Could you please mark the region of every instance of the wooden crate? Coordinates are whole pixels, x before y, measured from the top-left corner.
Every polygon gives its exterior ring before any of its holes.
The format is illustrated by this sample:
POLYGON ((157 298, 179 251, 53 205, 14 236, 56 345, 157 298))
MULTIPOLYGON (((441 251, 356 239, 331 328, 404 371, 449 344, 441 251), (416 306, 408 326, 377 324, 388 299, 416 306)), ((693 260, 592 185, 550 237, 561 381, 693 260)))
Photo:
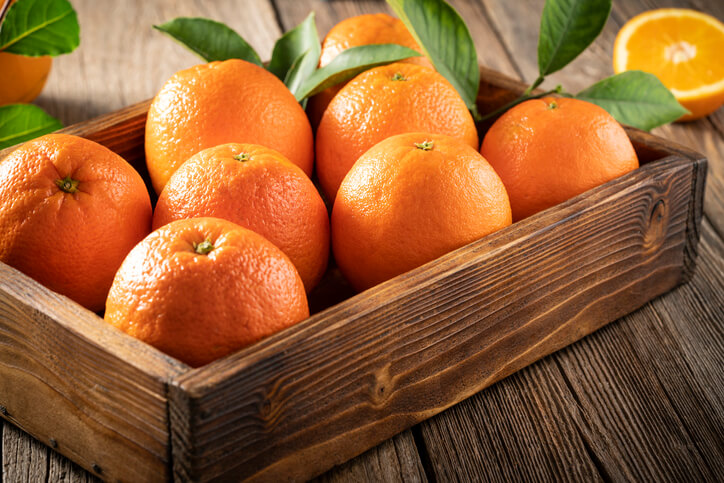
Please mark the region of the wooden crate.
MULTIPOLYGON (((0 263, 0 415, 104 479, 130 481, 237 479, 267 480, 306 479, 341 463, 622 316, 689 279, 695 266, 707 161, 699 154, 636 129, 627 129, 643 164, 638 170, 444 256, 354 297, 333 266, 320 287, 309 297, 314 314, 308 320, 205 367, 193 369, 106 325, 100 317, 0 263)), ((98 141, 124 156, 148 179, 143 160, 143 132, 148 101, 62 130, 98 141)), ((483 113, 503 104, 524 90, 522 84, 483 68, 479 103, 483 113)))

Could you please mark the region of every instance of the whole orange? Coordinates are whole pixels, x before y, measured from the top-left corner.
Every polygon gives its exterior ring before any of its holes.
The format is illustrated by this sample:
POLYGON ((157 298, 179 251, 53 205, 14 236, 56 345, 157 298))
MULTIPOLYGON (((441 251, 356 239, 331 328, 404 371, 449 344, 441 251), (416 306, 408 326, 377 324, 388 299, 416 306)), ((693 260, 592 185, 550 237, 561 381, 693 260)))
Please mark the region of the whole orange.
POLYGON ((355 289, 363 290, 424 264, 440 256, 511 224, 511 211, 505 188, 494 170, 478 152, 460 139, 442 135, 423 133, 408 133, 388 138, 367 151, 355 164, 342 182, 334 204, 331 223, 333 252, 339 268, 355 289))
POLYGON ((473 119, 464 102, 451 84, 441 75, 432 69, 412 64, 395 63, 365 71, 353 79, 334 97, 323 115, 316 137, 317 171, 322 188, 329 199, 333 200, 340 183, 357 159, 371 147, 390 136, 408 132, 426 132, 450 135, 477 149, 478 137, 473 119))
POLYGON ((173 173, 184 161, 201 150, 221 144, 233 142, 260 144, 279 151, 308 175, 313 171, 313 138, 310 125, 305 113, 292 94, 281 81, 268 71, 251 63, 237 59, 203 64, 178 72, 167 81, 150 106, 146 126, 145 147, 148 170, 155 190, 159 194, 173 173))
POLYGON ((53 290, 69 297, 93 311, 101 311, 116 271, 129 251, 150 231, 152 213, 150 199, 140 175, 118 155, 95 142, 71 135, 50 134, 23 144, 0 163, 0 260, 16 268, 53 290))
POLYGON ((495 122, 487 133, 481 147, 481 153, 490 163, 499 175, 506 187, 510 199, 514 221, 520 220, 569 199, 590 189, 638 168, 638 160, 632 144, 621 125, 601 107, 581 100, 566 98, 544 98, 526 101, 509 110, 495 122))
POLYGON ((299 169, 278 152, 262 146, 249 144, 226 144, 201 151, 184 163, 171 178, 159 197, 154 214, 154 229, 177 219, 209 216, 226 219, 261 234, 284 252, 296 266, 308 292, 318 283, 326 269, 329 253, 329 219, 325 205, 311 180, 299 169))
POLYGON ((41 92, 46 82, 52 63, 52 58, 48 56, 36 57, 29 57, 0 51, 0 72, 6 73, 0 81, 0 105, 19 103, 28 103, 34 100, 41 92))
POLYGON ((228 221, 215 218, 197 218, 175 221, 151 233, 131 251, 116 274, 106 305, 105 320, 121 330, 192 366, 203 365, 257 341, 308 317, 308 306, 302 282, 291 261, 276 247, 260 235, 228 221))
MULTIPOLYGON (((384 44, 389 43, 401 45, 423 53, 421 49, 401 20, 383 13, 367 14, 347 18, 338 23, 331 29, 323 40, 319 63, 319 68, 325 67, 338 55, 343 51, 353 47, 374 44, 384 44)), ((307 109, 312 125, 316 127, 319 123, 324 111, 333 97, 345 84, 341 84, 328 88, 310 99, 307 109)), ((401 61, 429 67, 433 67, 427 57, 421 56, 401 61)))

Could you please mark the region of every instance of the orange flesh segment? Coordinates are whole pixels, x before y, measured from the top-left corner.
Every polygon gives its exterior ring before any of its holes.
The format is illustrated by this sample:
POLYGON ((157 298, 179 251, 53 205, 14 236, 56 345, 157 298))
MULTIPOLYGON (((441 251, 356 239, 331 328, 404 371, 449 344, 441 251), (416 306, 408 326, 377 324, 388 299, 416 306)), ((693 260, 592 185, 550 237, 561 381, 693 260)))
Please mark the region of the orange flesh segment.
POLYGON ((705 85, 712 84, 724 79, 724 62, 721 58, 724 54, 724 35, 711 25, 686 17, 665 17, 643 24, 632 34, 626 45, 628 52, 627 67, 654 73, 669 87, 682 91, 693 90, 705 85))

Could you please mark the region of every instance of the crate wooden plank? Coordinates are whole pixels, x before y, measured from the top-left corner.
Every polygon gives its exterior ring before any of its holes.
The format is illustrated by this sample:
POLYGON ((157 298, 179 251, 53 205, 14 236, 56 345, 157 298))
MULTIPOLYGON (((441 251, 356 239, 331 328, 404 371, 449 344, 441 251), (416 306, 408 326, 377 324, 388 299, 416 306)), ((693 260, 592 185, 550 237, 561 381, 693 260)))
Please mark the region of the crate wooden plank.
POLYGON ((0 415, 49 446, 106 480, 155 481, 169 479, 169 429, 166 398, 167 380, 185 371, 187 367, 104 323, 98 316, 70 300, 47 289, 11 267, 0 263, 0 415))
POLYGON ((263 480, 310 477, 354 456, 410 426, 437 413, 540 358, 567 345, 676 286, 688 277, 688 262, 693 198, 701 161, 673 156, 647 165, 630 174, 443 257, 434 262, 337 305, 280 334, 232 356, 176 378, 170 392, 175 477, 203 481, 231 475, 263 480))
MULTIPOLYGON (((628 133, 645 165, 635 172, 469 246, 402 277, 335 306, 289 330, 205 368, 193 370, 104 325, 98 317, 3 265, 6 320, 26 319, 18 326, 30 335, 31 358, 22 359, 27 350, 14 338, 15 321, 0 327, 0 334, 17 350, 11 362, 0 359, 0 368, 11 373, 18 359, 29 382, 17 380, 8 407, 23 407, 21 416, 9 409, 6 417, 102 477, 141 480, 168 476, 171 446, 176 477, 203 480, 219 476, 247 476, 262 479, 284 476, 309 477, 340 463, 588 333, 688 279, 695 263, 706 163, 694 152, 629 128, 628 133), (54 400, 56 427, 46 422, 54 414, 32 397, 45 392, 54 400), (143 462, 130 468, 118 460, 122 454, 143 462), (168 417, 166 383, 172 378, 170 413, 168 417), (51 435, 61 431, 69 437, 62 445, 51 435), (589 239, 593 253, 584 252, 579 242, 589 239), (110 380, 105 374, 109 368, 122 376, 110 380), (315 390, 311 397, 302 390, 306 382, 315 390), (97 374, 98 359, 108 366, 97 374), (512 289, 516 301, 505 296, 512 289), (618 241, 618 230, 627 236, 618 241), (71 358, 77 352, 89 356, 71 358)), ((124 155, 144 174, 142 143, 147 103, 142 103, 66 130, 95 140, 124 155)), ((484 69, 480 103, 499 104, 521 84, 484 69)), ((339 301, 339 281, 333 270, 314 304, 322 310, 325 300, 339 301)))

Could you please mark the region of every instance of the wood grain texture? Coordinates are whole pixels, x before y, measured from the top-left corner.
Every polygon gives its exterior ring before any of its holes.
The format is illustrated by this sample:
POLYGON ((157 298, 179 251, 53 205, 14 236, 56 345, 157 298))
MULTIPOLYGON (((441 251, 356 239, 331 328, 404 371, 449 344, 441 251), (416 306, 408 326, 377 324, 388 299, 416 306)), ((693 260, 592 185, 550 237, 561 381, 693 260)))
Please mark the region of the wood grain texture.
POLYGON ((73 483, 99 483, 99 479, 93 475, 53 450, 11 425, 6 425, 0 431, 2 435, 3 459, 2 463, 4 470, 3 481, 12 482, 54 482, 59 481, 73 483))
POLYGON ((316 479, 315 483, 341 483, 347 481, 372 482, 394 482, 405 483, 426 482, 427 478, 418 453, 414 438, 411 431, 406 431, 373 448, 358 457, 333 469, 316 479))
POLYGON ((458 478, 477 479, 484 475, 488 478, 509 481, 520 471, 521 479, 590 480, 596 478, 633 481, 718 480, 724 469, 724 402, 721 372, 724 350, 721 325, 690 323, 703 315, 714 321, 724 309, 724 261, 724 243, 705 221, 702 232, 701 257, 714 263, 700 264, 691 281, 632 314, 526 369, 421 425, 425 442, 437 457, 434 461, 435 476, 442 481, 458 478), (597 467, 598 477, 575 473, 590 460, 575 449, 584 447, 597 467), (461 447, 480 448, 479 453, 454 450, 461 447), (543 430, 552 426, 561 428, 548 434, 543 430), (460 431, 471 422, 474 430, 460 431), (565 440, 557 440, 555 435, 565 435, 565 440))
MULTIPOLYGON (((681 414, 679 426, 692 435, 687 439, 680 430, 665 433, 673 446, 698 448, 713 474, 721 475, 721 451, 722 420, 724 395, 722 313, 722 236, 724 224, 724 185, 719 174, 724 168, 724 109, 706 120, 658 129, 655 133, 705 152, 710 160, 699 266, 690 283, 660 298, 652 304, 572 346, 597 354, 581 363, 564 365, 567 348, 512 376, 415 428, 415 441, 431 477, 440 480, 482 480, 521 479, 526 475, 552 475, 560 465, 572 475, 592 475, 591 465, 608 478, 633 480, 633 474, 624 458, 639 460, 637 474, 659 474, 656 444, 625 443, 628 431, 638 431, 637 438, 647 438, 661 420, 672 421, 671 409, 681 414), (566 375, 586 380, 594 370, 610 376, 594 379, 605 386, 618 385, 625 397, 616 397, 616 412, 609 411, 600 393, 582 393, 590 399, 584 411, 566 375), (650 388, 656 377, 667 390, 636 392, 640 379, 650 388), (629 338, 634 350, 615 358, 616 345, 629 338), (427 428, 433 424, 440 425, 435 439, 427 428), (633 375, 615 378, 621 367, 633 375), (611 343, 614 356, 601 357, 611 343), (598 334, 611 332, 616 337, 601 339, 598 334), (525 414, 514 410, 519 405, 529 408, 525 414), (571 424, 578 428, 580 437, 570 432, 571 424), (624 334, 619 332, 633 324, 634 328, 624 334), (481 417, 480 407, 489 408, 481 417)), ((266 59, 279 27, 274 18, 298 21, 310 11, 304 4, 314 4, 319 13, 321 34, 343 16, 386 9, 381 1, 354 2, 350 1, 316 2, 278 0, 272 9, 268 2, 201 1, 107 2, 72 0, 80 15, 83 41, 80 51, 57 59, 40 104, 69 124, 151 97, 168 76, 198 60, 147 26, 177 15, 208 15, 236 26, 266 59)), ((535 52, 519 48, 524 44, 533 45, 537 36, 537 16, 543 2, 506 2, 506 17, 498 0, 451 2, 465 14, 483 64, 520 78, 532 79, 518 64, 522 56, 535 63, 535 52)), ((49 458, 32 457, 44 448, 24 433, 5 424, 2 468, 4 481, 28 481, 23 475, 47 474, 48 481, 85 481, 89 474, 77 467, 72 473, 65 470, 72 463, 46 447, 49 458)), ((612 35, 631 13, 665 5, 660 1, 637 0, 628 2, 615 1, 613 15, 603 37, 594 44, 596 55, 561 71, 558 80, 571 88, 596 80, 596 73, 609 69, 612 35)), ((402 463, 388 441, 332 471, 335 481, 358 481, 395 473, 375 470, 402 463)), ((699 8, 723 19, 721 2, 664 2, 699 8)), ((682 460, 693 456, 683 451, 674 454, 682 460)), ((685 460, 680 467, 691 468, 685 460)), ((407 442, 410 432, 402 433, 407 442)))
POLYGON ((580 338, 682 282, 694 162, 671 157, 646 165, 639 170, 443 257, 427 265, 337 305, 285 331, 225 359, 177 377, 170 391, 175 476, 181 479, 204 481, 228 475, 271 481, 281 477, 308 478, 441 411, 544 356, 580 338))
MULTIPOLYGON (((578 468, 594 464, 604 480, 644 480, 660 474, 662 468, 681 470, 714 460, 721 463, 722 409, 724 393, 721 357, 724 337, 721 330, 724 311, 721 300, 724 284, 720 278, 722 261, 721 238, 705 220, 697 271, 690 282, 632 314, 447 411, 421 424, 422 444, 433 463, 434 477, 446 482, 453 479, 493 480, 530 479, 541 473, 551 479, 576 479, 578 468), (482 421, 479 408, 494 405, 499 390, 517 401, 512 407, 533 407, 541 411, 528 428, 526 414, 505 408, 482 421), (664 434, 673 450, 659 448, 660 438, 653 444, 639 444, 651 434, 664 434), (620 373, 622 367, 630 375, 626 378, 594 379, 590 372, 620 373), (628 397, 616 399, 615 413, 606 392, 619 387, 628 397), (584 364, 570 365, 568 359, 572 351, 589 355, 584 364), (535 367, 543 368, 546 378, 535 376, 536 389, 526 386, 535 367), (544 439, 530 443, 530 434, 543 427, 551 431, 544 439), (594 393, 589 385, 574 387, 570 380, 580 381, 595 380, 600 389, 594 393), (566 475, 553 477, 546 468, 558 469, 562 463, 566 475), (634 351, 619 350, 620 341, 633 341, 634 351), (566 419, 570 420, 579 436, 569 436, 566 419), (558 404, 540 404, 544 396, 551 396, 558 404), (639 394, 640 384, 659 389, 639 394), (472 424, 477 431, 459 431, 461 425, 472 424), (672 422, 673 431, 659 427, 662 421, 672 422), (588 455, 575 451, 581 441, 588 455), (576 455, 563 464, 565 454, 576 455), (601 334, 614 334, 613 338, 602 339, 601 334), (638 461, 634 468, 625 462, 638 461), (694 448, 693 454, 680 448, 694 448), (614 357, 601 357, 605 351, 614 357), (628 440, 633 430, 634 443, 628 440), (701 447, 701 457, 694 454, 701 447), (588 401, 584 409, 580 401, 588 401)), ((707 120, 658 128, 655 134, 693 147, 709 156, 709 173, 704 210, 717 226, 724 222, 724 186, 711 173, 722 169, 721 110, 707 120)), ((520 12, 541 10, 542 2, 484 2, 490 9, 486 18, 494 18, 501 38, 523 78, 532 79, 535 73, 534 55, 525 54, 535 48, 537 33, 536 19, 520 12)), ((614 34, 627 18, 643 10, 665 6, 659 1, 614 2, 614 11, 603 36, 594 43, 592 56, 584 55, 553 80, 564 85, 582 87, 612 73, 610 59, 614 34), (621 8, 633 9, 621 14, 621 8)), ((722 16, 722 2, 698 2, 693 5, 677 2, 681 6, 690 6, 722 16)), ((722 475, 719 465, 693 472, 688 479, 703 479, 701 475, 722 475)))
POLYGON ((0 366, 0 415, 96 474, 111 479, 123 477, 133 481, 150 481, 167 476, 170 457, 168 446, 169 434, 165 381, 187 369, 184 365, 107 325, 96 315, 68 299, 49 290, 7 265, 0 264, 0 366))

